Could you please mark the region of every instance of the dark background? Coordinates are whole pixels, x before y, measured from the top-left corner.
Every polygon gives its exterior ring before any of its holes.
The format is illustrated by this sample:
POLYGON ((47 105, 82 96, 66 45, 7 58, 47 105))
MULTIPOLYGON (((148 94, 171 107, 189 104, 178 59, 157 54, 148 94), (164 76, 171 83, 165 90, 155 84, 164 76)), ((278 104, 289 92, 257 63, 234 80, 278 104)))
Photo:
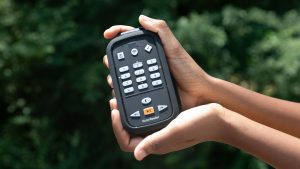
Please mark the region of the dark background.
POLYGON ((139 26, 137 19, 140 13, 166 20, 177 37, 186 49, 209 74, 235 83, 264 94, 289 100, 300 101, 300 2, 296 0, 254 0, 250 1, 236 0, 135 0, 0 0, 0 169, 60 169, 141 168, 145 169, 158 168, 171 168, 190 169, 194 168, 209 169, 227 168, 234 169, 264 169, 271 168, 263 162, 233 147, 219 143, 204 143, 182 151, 160 156, 150 156, 142 162, 137 162, 131 153, 125 153, 120 150, 112 132, 108 102, 112 94, 106 83, 107 71, 101 62, 108 40, 103 39, 102 34, 105 29, 116 24, 139 26))

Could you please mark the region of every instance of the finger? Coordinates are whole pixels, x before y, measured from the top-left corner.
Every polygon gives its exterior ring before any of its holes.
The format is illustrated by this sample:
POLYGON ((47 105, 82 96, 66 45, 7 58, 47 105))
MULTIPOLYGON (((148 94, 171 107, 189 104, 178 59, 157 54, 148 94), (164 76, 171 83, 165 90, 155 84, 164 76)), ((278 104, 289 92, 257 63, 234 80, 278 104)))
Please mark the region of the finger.
POLYGON ((127 151, 129 149, 128 144, 130 139, 130 135, 123 129, 120 116, 119 111, 115 109, 114 108, 111 112, 112 124, 113 130, 116 137, 118 143, 120 147, 123 151, 127 151))
POLYGON ((103 58, 103 62, 106 67, 109 68, 109 64, 107 55, 106 54, 103 58))
POLYGON ((152 134, 147 137, 142 141, 137 146, 134 151, 134 156, 135 154, 136 159, 140 161, 150 154, 162 154, 166 153, 171 150, 174 149, 174 142, 177 142, 176 135, 176 133, 172 132, 176 130, 170 130, 170 126, 169 128, 168 126, 157 132, 152 134))
POLYGON ((146 29, 156 33, 158 34, 161 40, 164 47, 164 48, 168 49, 166 51, 167 53, 171 51, 174 53, 180 52, 180 50, 182 47, 176 38, 173 34, 165 21, 163 20, 156 19, 150 18, 144 15, 140 15, 139 20, 140 24, 146 29))
POLYGON ((117 109, 117 100, 114 98, 113 98, 109 101, 110 107, 111 110, 116 109, 117 109))
POLYGON ((111 76, 112 75, 108 75, 107 78, 107 82, 112 89, 113 89, 113 84, 111 76))
POLYGON ((103 34, 104 38, 109 39, 113 38, 117 35, 122 32, 128 31, 134 29, 134 27, 123 25, 116 25, 109 28, 110 29, 105 30, 103 34))
POLYGON ((142 139, 141 137, 137 137, 132 139, 130 139, 130 136, 128 132, 124 129, 122 125, 119 111, 115 109, 114 108, 111 112, 112 120, 112 124, 114 133, 116 137, 117 141, 119 145, 122 150, 128 152, 132 152, 137 145, 142 141, 142 139))

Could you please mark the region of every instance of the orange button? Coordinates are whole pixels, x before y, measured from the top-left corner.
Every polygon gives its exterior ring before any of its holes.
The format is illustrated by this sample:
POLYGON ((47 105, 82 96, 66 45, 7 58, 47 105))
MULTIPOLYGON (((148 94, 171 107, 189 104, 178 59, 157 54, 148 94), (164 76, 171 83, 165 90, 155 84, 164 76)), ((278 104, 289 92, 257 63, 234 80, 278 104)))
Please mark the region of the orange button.
POLYGON ((150 115, 154 113, 155 112, 153 107, 149 107, 147 108, 146 108, 142 111, 144 111, 144 115, 150 115))

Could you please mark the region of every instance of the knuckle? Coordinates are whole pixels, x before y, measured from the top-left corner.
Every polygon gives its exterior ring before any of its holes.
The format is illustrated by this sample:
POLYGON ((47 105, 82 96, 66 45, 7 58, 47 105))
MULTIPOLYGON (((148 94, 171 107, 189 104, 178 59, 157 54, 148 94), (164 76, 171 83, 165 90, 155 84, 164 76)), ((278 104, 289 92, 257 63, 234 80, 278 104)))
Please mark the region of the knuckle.
POLYGON ((169 27, 168 26, 166 22, 167 21, 161 20, 157 20, 157 27, 161 28, 162 29, 169 27))

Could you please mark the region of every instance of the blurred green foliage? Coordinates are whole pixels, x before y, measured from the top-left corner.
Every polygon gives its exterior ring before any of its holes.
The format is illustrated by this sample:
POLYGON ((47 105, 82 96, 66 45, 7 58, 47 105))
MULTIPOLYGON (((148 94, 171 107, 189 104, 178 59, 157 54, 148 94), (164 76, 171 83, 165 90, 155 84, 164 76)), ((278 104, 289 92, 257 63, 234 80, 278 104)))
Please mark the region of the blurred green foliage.
POLYGON ((144 0, 140 1, 128 0, 70 0, 66 1, 52 0, 0 0, 0 169, 68 169, 84 168, 88 169, 101 168, 199 168, 266 169, 271 167, 261 161, 241 151, 229 146, 217 143, 204 143, 182 151, 162 156, 152 156, 141 162, 137 162, 130 153, 121 152, 112 133, 108 103, 110 97, 110 90, 106 83, 107 71, 101 63, 108 41, 102 38, 102 32, 111 25, 122 24, 138 26, 137 18, 141 13, 166 20, 182 44, 200 65, 212 75, 228 80, 264 94, 294 101, 300 101, 300 15, 299 11, 300 3, 296 0, 274 2, 270 0, 260 1, 208 0, 164 0, 156 1, 144 0))

